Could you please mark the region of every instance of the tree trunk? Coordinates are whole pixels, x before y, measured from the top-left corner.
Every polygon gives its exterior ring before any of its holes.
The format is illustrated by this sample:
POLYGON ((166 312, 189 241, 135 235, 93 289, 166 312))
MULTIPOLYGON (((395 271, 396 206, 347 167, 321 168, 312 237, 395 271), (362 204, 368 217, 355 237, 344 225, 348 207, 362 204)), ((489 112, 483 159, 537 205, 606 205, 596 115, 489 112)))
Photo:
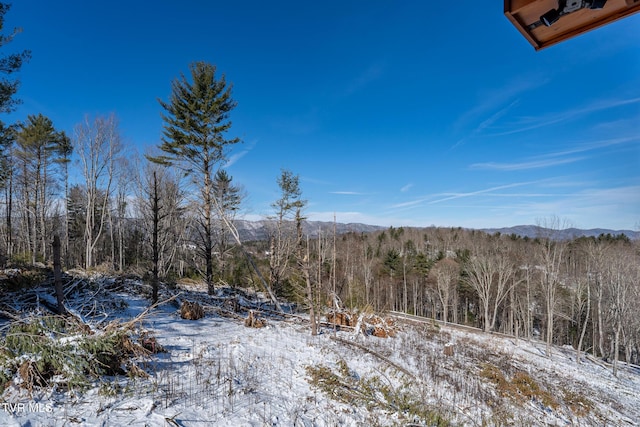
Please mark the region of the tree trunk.
POLYGON ((487 300, 483 302, 484 320, 484 330, 485 332, 489 332, 491 331, 492 325, 490 321, 489 308, 489 303, 488 298, 487 300))
POLYGON ((315 304, 312 285, 310 277, 310 260, 309 237, 306 238, 306 252, 303 256, 302 239, 302 223, 300 215, 300 210, 298 209, 296 217, 297 223, 297 229, 299 250, 298 254, 306 284, 307 299, 308 299, 311 328, 311 336, 317 336, 317 325, 315 313, 315 304))
POLYGON ((207 159, 205 161, 203 166, 204 176, 203 199, 204 204, 203 209, 204 220, 203 225, 203 246, 205 261, 205 279, 209 296, 215 292, 213 281, 213 267, 212 218, 212 192, 211 171, 211 167, 207 159))
POLYGON ((547 357, 551 357, 551 346, 553 338, 553 327, 554 329, 553 320, 554 322, 553 313, 553 307, 548 297, 546 306, 547 305, 546 309, 547 313, 546 338, 546 353, 547 357))
POLYGON ((115 249, 116 243, 114 233, 114 227, 113 214, 111 209, 109 209, 107 218, 109 227, 109 236, 111 244, 110 246, 111 254, 110 260, 111 268, 116 269, 115 262, 116 264, 115 249))
POLYGON ((152 204, 153 226, 152 239, 153 265, 152 288, 152 304, 156 303, 158 299, 158 272, 159 250, 158 244, 159 222, 159 209, 160 211, 159 201, 158 184, 156 171, 153 171, 153 189, 152 204))
POLYGON ((587 301, 586 316, 584 322, 579 340, 576 351, 576 362, 580 365, 580 355, 583 343, 584 338, 586 331, 589 319, 589 315, 591 310, 590 303, 591 299, 590 292, 590 286, 587 282, 587 301))
POLYGON ((619 354, 619 347, 620 335, 622 327, 622 322, 618 319, 614 339, 614 346, 613 353, 614 351, 613 371, 613 375, 617 377, 618 372, 619 354))
POLYGON ((42 182, 40 196, 40 203, 39 201, 40 209, 39 215, 40 219, 40 233, 41 245, 42 259, 45 263, 47 259, 46 248, 47 250, 46 227, 46 204, 47 180, 48 176, 47 171, 47 160, 46 156, 43 156, 42 175, 42 182))
POLYGON ((597 306, 598 320, 598 346, 600 357, 604 356, 604 342, 603 311, 602 306, 603 292, 601 283, 598 292, 597 306))
POLYGON ((53 255, 54 277, 54 283, 57 302, 58 314, 65 314, 66 310, 64 306, 64 295, 62 282, 61 277, 61 246, 60 239, 58 234, 55 234, 53 242, 53 255))
POLYGON ((85 225, 85 268, 90 269, 93 265, 93 252, 92 248, 93 236, 93 232, 95 217, 95 194, 93 188, 87 188, 87 205, 85 225))
POLYGON ((11 167, 9 172, 7 192, 6 196, 7 202, 7 212, 6 216, 7 234, 6 240, 7 254, 7 259, 12 259, 13 255, 13 244, 12 221, 13 197, 13 168, 11 167))
POLYGON ((65 265, 69 268, 69 244, 70 240, 69 233, 69 183, 68 162, 65 162, 64 165, 65 192, 65 234, 64 247, 63 249, 65 261, 65 265))

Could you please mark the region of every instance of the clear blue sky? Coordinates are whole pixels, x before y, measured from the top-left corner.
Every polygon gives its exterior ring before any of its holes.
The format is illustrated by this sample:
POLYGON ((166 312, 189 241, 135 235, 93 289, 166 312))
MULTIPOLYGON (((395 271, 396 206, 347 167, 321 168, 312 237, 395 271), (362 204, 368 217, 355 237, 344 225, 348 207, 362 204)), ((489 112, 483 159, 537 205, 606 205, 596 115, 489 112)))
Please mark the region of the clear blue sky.
POLYGON ((34 58, 20 71, 22 107, 3 121, 23 119, 29 114, 43 113, 72 136, 74 125, 88 115, 116 113, 124 140, 138 151, 159 143, 162 125, 157 98, 168 99, 171 81, 198 59, 214 63, 233 85, 238 106, 232 113, 233 126, 229 136, 239 136, 244 142, 235 147, 226 169, 248 194, 245 204, 248 219, 270 214, 270 205, 278 196, 276 179, 284 167, 299 175, 309 219, 360 222, 378 225, 492 227, 534 223, 554 215, 580 228, 637 229, 640 225, 640 18, 638 14, 536 53, 502 14, 503 1, 436 2, 432 1, 191 1, 82 1, 14 0, 5 28, 20 26, 24 31, 2 52, 30 49, 34 58))

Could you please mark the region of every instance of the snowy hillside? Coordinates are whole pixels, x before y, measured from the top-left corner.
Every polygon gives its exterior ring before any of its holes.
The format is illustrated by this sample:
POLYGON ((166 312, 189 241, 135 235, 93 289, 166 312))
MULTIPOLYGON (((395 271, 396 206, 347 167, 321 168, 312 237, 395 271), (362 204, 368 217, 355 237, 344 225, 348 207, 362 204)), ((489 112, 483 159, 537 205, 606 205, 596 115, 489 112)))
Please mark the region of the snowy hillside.
MULTIPOLYGON (((104 378, 81 391, 44 387, 26 391, 17 375, 3 393, 0 421, 1 426, 277 426, 462 425, 469 426, 492 425, 638 425, 640 421, 640 369, 624 366, 616 378, 604 363, 583 358, 577 365, 572 348, 554 348, 551 359, 544 356, 544 343, 531 342, 422 322, 394 319, 393 337, 379 338, 364 333, 323 327, 319 336, 311 336, 304 316, 263 316, 267 326, 260 328, 245 327, 246 307, 265 306, 259 295, 222 289, 215 297, 206 296, 203 289, 184 285, 178 298, 201 301, 207 316, 195 321, 182 319, 173 303, 163 304, 142 318, 140 327, 146 329, 165 351, 149 355, 139 363, 149 377, 125 375, 104 378)), ((143 312, 149 303, 140 295, 146 288, 137 281, 92 280, 91 294, 79 287, 68 304, 90 324, 98 325, 116 319, 126 322, 143 312), (108 319, 96 316, 106 306, 112 310, 108 319)), ((45 289, 39 289, 39 298, 47 298, 45 289)))

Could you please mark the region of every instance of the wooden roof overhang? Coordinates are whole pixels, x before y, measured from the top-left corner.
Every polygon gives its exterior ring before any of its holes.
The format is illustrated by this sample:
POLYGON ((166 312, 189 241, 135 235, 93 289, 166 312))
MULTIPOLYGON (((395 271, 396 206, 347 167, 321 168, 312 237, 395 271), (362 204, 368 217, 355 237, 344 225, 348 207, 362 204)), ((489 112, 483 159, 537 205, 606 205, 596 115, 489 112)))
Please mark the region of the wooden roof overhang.
POLYGON ((506 16, 519 31, 533 46, 537 50, 543 49, 588 31, 592 30, 640 11, 640 0, 588 0, 584 1, 574 0, 504 0, 504 12, 506 16))

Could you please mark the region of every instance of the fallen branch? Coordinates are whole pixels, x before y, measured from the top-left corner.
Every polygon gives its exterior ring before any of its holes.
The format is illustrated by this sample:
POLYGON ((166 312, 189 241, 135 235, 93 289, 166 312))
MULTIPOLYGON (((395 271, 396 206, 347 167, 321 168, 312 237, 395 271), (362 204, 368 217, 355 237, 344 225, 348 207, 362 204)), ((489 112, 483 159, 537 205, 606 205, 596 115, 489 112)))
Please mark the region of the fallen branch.
POLYGON ((68 298, 71 294, 73 292, 77 289, 79 285, 85 281, 85 279, 81 278, 67 283, 64 287, 65 289, 64 294, 65 298, 68 298), (68 284, 71 283, 70 285, 68 284))
POLYGON ((6 310, 6 308, 4 309, 0 309, 0 317, 3 317, 12 320, 16 321, 20 321, 22 319, 18 315, 6 310))
POLYGON ((342 339, 342 338, 331 336, 330 339, 334 340, 343 344, 353 346, 366 352, 367 353, 372 355, 383 361, 399 371, 414 379, 417 379, 416 375, 412 374, 411 372, 376 352, 364 346, 357 343, 342 339))
POLYGON ((125 329, 129 329, 133 327, 137 323, 141 322, 149 313, 152 310, 159 306, 170 302, 178 297, 181 294, 179 293, 171 297, 162 301, 159 301, 146 308, 144 311, 131 320, 127 322, 120 324, 121 327, 125 329))
POLYGON ((594 363, 605 369, 611 369, 612 365, 602 360, 600 360, 596 358, 590 354, 586 353, 585 355, 586 359, 587 359, 593 363, 594 363))
POLYGON ((326 327, 333 330, 333 329, 338 330, 353 331, 355 330, 353 326, 343 325, 338 325, 335 323, 322 321, 318 321, 318 325, 321 326, 326 327))

